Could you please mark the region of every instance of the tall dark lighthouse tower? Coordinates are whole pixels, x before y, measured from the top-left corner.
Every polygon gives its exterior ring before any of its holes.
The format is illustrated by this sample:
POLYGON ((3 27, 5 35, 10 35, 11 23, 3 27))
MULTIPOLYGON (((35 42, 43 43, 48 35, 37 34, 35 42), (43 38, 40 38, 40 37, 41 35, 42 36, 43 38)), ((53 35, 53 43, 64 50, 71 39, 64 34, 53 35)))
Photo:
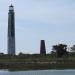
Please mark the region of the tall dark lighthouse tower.
POLYGON ((45 40, 41 40, 40 51, 41 56, 42 55, 46 55, 46 49, 45 44, 45 40))
POLYGON ((15 55, 15 21, 14 10, 14 6, 13 8, 12 3, 9 7, 8 18, 8 54, 11 55, 15 55))

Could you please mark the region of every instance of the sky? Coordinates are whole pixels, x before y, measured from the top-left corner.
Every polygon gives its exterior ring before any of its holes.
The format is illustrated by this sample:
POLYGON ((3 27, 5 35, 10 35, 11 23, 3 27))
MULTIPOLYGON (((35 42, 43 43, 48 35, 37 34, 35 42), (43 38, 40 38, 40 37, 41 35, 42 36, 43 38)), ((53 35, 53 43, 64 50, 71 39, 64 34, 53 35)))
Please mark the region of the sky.
POLYGON ((46 49, 47 53, 50 53, 51 49, 52 51, 52 46, 58 44, 62 43, 63 44, 68 44, 66 45, 71 46, 75 44, 75 0, 12 0, 12 3, 11 0, 0 0, 0 52, 7 53, 7 38, 8 22, 8 13, 9 7, 11 4, 11 2, 14 6, 15 16, 15 25, 16 41, 16 52, 17 54, 21 52, 26 54, 26 53, 30 54, 35 53, 40 53, 40 40, 45 40, 46 45, 46 49))

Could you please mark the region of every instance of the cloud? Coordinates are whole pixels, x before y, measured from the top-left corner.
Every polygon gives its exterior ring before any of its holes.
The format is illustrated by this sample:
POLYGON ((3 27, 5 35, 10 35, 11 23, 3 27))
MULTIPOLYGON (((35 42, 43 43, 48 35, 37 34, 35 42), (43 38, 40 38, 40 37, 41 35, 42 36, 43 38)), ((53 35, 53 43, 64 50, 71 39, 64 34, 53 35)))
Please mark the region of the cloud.
POLYGON ((29 3, 29 1, 25 3, 23 3, 20 7, 19 4, 15 3, 17 4, 16 9, 16 16, 17 20, 20 20, 18 21, 22 20, 26 20, 37 21, 50 24, 61 24, 67 22, 69 22, 74 19, 75 15, 75 12, 72 4, 70 5, 68 0, 64 1, 66 0, 62 1, 56 0, 50 1, 46 0, 48 1, 41 1, 43 0, 39 1, 35 1, 34 0, 30 1, 29 3))

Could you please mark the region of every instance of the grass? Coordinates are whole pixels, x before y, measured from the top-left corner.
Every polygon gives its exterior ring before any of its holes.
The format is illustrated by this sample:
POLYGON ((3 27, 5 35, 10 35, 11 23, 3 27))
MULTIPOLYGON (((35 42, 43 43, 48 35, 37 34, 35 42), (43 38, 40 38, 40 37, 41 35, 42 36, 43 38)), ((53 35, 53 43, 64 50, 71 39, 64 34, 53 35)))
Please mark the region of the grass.
POLYGON ((41 69, 39 70, 44 69, 42 70, 47 69, 75 69, 75 57, 73 56, 74 57, 70 56, 72 57, 67 56, 69 57, 66 56, 61 58, 57 58, 53 56, 52 56, 49 54, 45 56, 43 56, 38 54, 36 55, 20 55, 14 56, 10 55, 12 56, 6 55, 4 55, 0 56, 0 69, 4 69, 15 70, 34 70, 41 69))

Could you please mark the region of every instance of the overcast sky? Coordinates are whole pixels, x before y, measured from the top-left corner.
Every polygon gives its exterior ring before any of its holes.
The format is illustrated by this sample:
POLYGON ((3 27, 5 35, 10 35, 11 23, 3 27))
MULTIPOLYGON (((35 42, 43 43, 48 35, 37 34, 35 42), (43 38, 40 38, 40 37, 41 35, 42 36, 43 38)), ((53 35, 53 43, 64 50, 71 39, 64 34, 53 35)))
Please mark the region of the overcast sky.
MULTIPOLYGON (((63 43, 71 46, 74 44, 75 44, 75 0, 17 0, 13 0, 12 3, 14 5, 15 15, 15 21, 16 37, 16 51, 17 53, 21 52, 26 53, 39 53, 40 51, 40 40, 44 40, 46 41, 46 45, 47 53, 49 53, 51 51, 52 47, 52 45, 55 45, 59 43, 63 43)), ((10 0, 0 0, 0 52, 8 53, 7 52, 7 36, 8 20, 8 15, 9 5, 11 4, 10 0)))

